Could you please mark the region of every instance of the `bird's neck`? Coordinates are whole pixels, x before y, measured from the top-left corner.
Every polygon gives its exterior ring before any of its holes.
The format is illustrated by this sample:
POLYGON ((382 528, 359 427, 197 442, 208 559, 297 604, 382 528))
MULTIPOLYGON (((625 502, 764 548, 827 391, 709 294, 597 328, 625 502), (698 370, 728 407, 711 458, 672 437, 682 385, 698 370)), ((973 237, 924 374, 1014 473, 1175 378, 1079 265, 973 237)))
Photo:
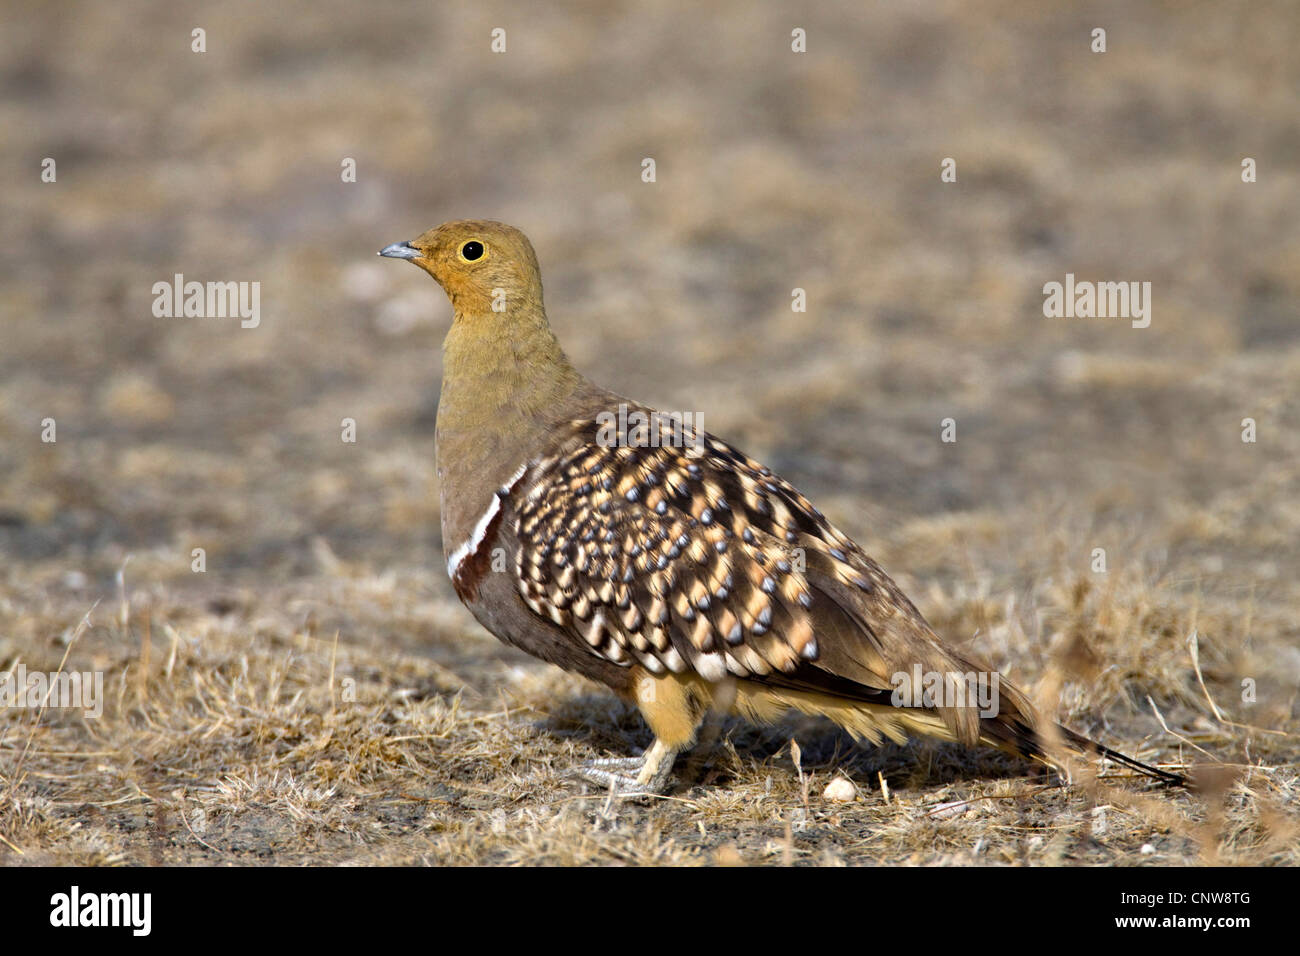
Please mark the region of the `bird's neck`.
POLYGON ((518 315, 506 313, 464 314, 458 311, 444 343, 443 379, 437 417, 436 451, 442 490, 444 536, 462 537, 489 503, 491 494, 540 449, 555 422, 587 384, 569 362, 539 309, 518 315))

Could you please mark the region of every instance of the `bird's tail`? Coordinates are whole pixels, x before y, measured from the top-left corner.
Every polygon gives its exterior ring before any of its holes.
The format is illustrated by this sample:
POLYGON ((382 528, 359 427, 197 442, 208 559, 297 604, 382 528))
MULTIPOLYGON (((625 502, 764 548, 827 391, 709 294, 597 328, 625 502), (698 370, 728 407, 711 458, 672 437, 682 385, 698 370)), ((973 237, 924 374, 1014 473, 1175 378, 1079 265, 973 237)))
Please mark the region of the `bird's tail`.
POLYGON ((1187 787, 1190 783, 1184 776, 1152 766, 1098 743, 1059 724, 1052 723, 1044 730, 1035 729, 1022 720, 1011 719, 1004 713, 991 720, 985 721, 982 734, 989 743, 1000 748, 1056 767, 1060 765, 1062 753, 1107 758, 1169 786, 1187 787))
POLYGON ((1054 727, 1067 747, 1092 756, 1104 756, 1131 769, 1171 786, 1187 787, 1190 783, 1185 776, 1146 764, 1132 757, 1104 746, 1057 723, 1054 727))

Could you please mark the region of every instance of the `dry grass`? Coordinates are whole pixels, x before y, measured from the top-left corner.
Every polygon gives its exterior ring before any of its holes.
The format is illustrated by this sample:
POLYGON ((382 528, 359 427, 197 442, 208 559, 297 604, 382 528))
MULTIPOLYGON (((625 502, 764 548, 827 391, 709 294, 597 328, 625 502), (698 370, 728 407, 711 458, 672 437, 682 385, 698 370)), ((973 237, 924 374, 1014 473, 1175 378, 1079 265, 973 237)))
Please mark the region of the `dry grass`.
MULTIPOLYGON (((61 711, 9 711, 0 738, 0 826, 6 862, 106 864, 305 862, 480 864, 814 863, 1033 864, 1298 863, 1296 736, 1280 701, 1264 701, 1245 718, 1290 731, 1277 734, 1235 722, 1222 647, 1201 637, 1200 668, 1225 720, 1215 719, 1185 649, 1168 637, 1188 623, 1159 587, 1133 583, 1100 597, 1082 584, 1043 587, 1028 596, 1040 621, 1059 621, 1059 635, 1080 634, 1102 665, 1087 684, 1068 683, 1062 710, 1071 723, 1160 762, 1231 764, 1198 795, 1152 789, 1119 773, 1069 787, 995 752, 974 754, 942 745, 862 751, 828 725, 800 719, 762 730, 726 720, 680 771, 685 786, 651 805, 617 802, 574 782, 569 772, 582 759, 644 747, 649 741, 634 711, 577 679, 518 661, 472 630, 454 636, 466 658, 482 659, 473 678, 427 658, 347 644, 294 625, 279 609, 255 602, 239 611, 201 613, 137 592, 126 614, 100 606, 87 629, 63 621, 69 669, 103 669, 110 698, 99 720, 61 711), (855 782, 859 798, 847 805, 825 801, 821 791, 838 774, 855 782), (1171 727, 1161 731, 1152 704, 1171 727)), ((418 582, 364 574, 319 576, 309 587, 364 622, 426 620, 437 612, 413 598, 418 582)), ((977 620, 986 644, 1032 668, 1038 656, 1014 600, 996 606, 986 596, 937 596, 936 620, 961 630, 977 620)), ((57 667, 63 651, 56 643, 24 661, 30 670, 57 667)), ((1201 612, 1197 633, 1218 633, 1219 622, 1201 612)))
POLYGON ((1032 3, 780 6, 617 3, 533 8, 382 3, 206 4, 201 12, 142 1, 83 5, 72 18, 38 2, 19 4, 0 36, 4 125, 22 132, 22 157, 0 195, 7 255, 0 259, 0 669, 102 671, 107 701, 99 719, 71 710, 0 709, 0 863, 400 863, 1295 864, 1300 862, 1300 429, 1300 155, 1294 126, 1300 20, 1292 4, 1094 4, 1062 11, 1032 3), (1083 733, 1161 764, 1222 764, 1193 795, 1114 776, 1068 787, 1002 755, 923 745, 863 751, 820 722, 716 726, 667 799, 616 805, 570 778, 577 762, 649 743, 637 714, 599 690, 501 647, 461 610, 443 576, 432 434, 446 305, 432 282, 373 252, 449 217, 500 217, 527 230, 539 250, 553 322, 575 361, 602 383, 666 408, 704 411, 706 426, 778 469, 890 569, 941 633, 974 646, 1083 733), (1041 285, 1066 274, 1154 283, 1153 326, 1043 319, 1041 285), (151 317, 152 284, 179 271, 194 279, 262 281, 262 326, 151 317), (822 799, 837 774, 858 788, 852 804, 822 799), (792 17, 808 29, 809 53, 788 53, 792 17), (1088 30, 1106 24, 1112 51, 1087 53, 1088 30), (507 26, 511 52, 490 54, 489 29, 507 26), (958 158, 958 184, 938 183, 943 156, 958 158), (57 185, 36 178, 43 156, 59 159, 57 185), (1259 183, 1239 182, 1244 155, 1259 159, 1259 183), (189 52, 193 26, 208 29, 209 53, 189 52), (936 440, 945 416, 958 420, 957 444, 936 440), (341 418, 358 421, 358 444, 339 442, 341 418), (639 182, 645 155, 659 160, 659 182, 639 182), (358 183, 339 182, 344 156, 358 159, 358 183), (807 289, 809 312, 790 313, 793 287, 807 289), (44 417, 58 420, 57 444, 38 440, 44 417), (1258 420, 1259 443, 1239 441, 1246 416, 1258 420), (190 572, 193 548, 207 549, 207 572, 190 572), (1091 571, 1093 549, 1106 549, 1108 572, 1091 571))

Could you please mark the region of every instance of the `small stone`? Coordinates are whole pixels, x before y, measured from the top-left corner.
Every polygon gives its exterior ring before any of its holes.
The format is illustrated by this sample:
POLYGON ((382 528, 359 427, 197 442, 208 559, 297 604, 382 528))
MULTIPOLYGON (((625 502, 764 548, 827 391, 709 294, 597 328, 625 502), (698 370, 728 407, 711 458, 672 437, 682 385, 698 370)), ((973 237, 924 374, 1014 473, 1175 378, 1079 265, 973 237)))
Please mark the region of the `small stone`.
POLYGON ((843 777, 835 777, 825 788, 822 795, 826 801, 834 803, 844 803, 853 802, 857 796, 857 790, 851 781, 843 777))

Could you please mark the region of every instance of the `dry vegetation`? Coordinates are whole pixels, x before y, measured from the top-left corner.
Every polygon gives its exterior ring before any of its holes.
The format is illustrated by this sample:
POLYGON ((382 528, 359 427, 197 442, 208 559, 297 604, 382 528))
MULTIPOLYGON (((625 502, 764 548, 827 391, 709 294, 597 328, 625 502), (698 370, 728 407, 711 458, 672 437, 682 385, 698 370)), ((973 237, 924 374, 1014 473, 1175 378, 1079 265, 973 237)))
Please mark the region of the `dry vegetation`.
POLYGON ((1300 860, 1300 432, 1300 132, 1295 123, 1300 19, 1290 4, 971 5, 953 1, 875 9, 852 3, 769 7, 601 4, 567 10, 384 4, 87 4, 73 16, 43 3, 18 4, 0 39, 2 115, 17 157, 0 201, 7 251, 0 263, 0 669, 103 671, 105 711, 0 709, 0 864, 453 863, 1297 864, 1300 860), (667 408, 703 410, 707 427, 775 466, 892 571, 936 627, 1051 699, 1068 725, 1161 765, 1208 764, 1202 794, 1155 789, 1115 772, 1068 787, 1006 756, 925 745, 865 750, 813 720, 760 729, 719 721, 664 800, 614 804, 569 776, 577 762, 649 743, 637 714, 596 688, 502 648, 458 606, 442 572, 432 434, 446 304, 432 282, 373 251, 457 215, 494 216, 524 227, 539 248, 554 325, 576 361, 602 382, 667 408), (1043 319, 1040 286, 1065 275, 1153 282, 1153 325, 1043 319), (262 324, 151 317, 151 285, 178 272, 189 278, 262 281, 262 324), (857 800, 831 804, 821 794, 836 775, 854 782, 857 800), (1093 25, 1108 27, 1111 53, 1086 52, 1093 25), (809 29, 809 53, 787 52, 793 24, 809 29), (509 53, 489 54, 488 31, 508 27, 509 53), (958 158, 958 184, 938 184, 941 157, 958 158), (1260 182, 1239 182, 1244 155, 1259 159, 1260 182), (38 182, 43 156, 58 158, 58 183, 38 182), (938 443, 938 421, 957 419, 958 443, 938 443), (208 54, 188 52, 193 26, 208 30, 208 54), (358 158, 359 182, 338 181, 343 156, 358 158), (809 313, 790 313, 793 286, 808 289, 809 313), (645 155, 658 158, 659 183, 639 182, 645 155), (359 443, 339 442, 341 418, 357 419, 359 443), (1259 443, 1240 442, 1243 417, 1259 421, 1259 443), (39 441, 44 417, 57 419, 58 443, 39 441), (207 549, 207 572, 190 572, 194 547, 207 549), (1089 568, 1096 547, 1107 549, 1108 573, 1089 568))

